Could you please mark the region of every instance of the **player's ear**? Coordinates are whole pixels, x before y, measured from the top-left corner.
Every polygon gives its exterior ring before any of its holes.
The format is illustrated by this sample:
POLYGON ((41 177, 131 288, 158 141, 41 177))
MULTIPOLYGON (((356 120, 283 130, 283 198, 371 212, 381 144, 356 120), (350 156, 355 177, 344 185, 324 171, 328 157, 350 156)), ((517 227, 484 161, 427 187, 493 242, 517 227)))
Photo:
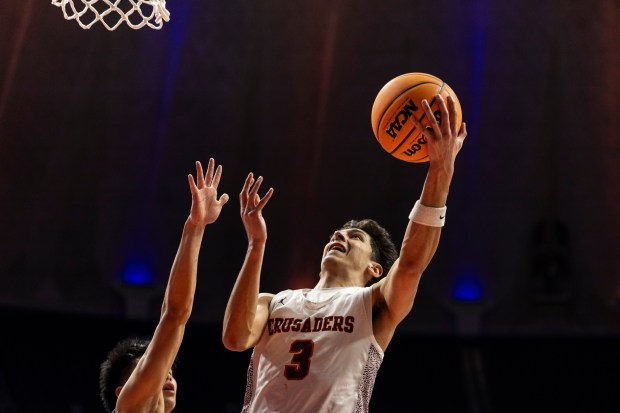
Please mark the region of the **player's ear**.
POLYGON ((373 278, 377 278, 381 277, 383 273, 383 269, 381 265, 379 263, 372 261, 368 266, 368 270, 373 278))
POLYGON ((122 389, 122 386, 118 386, 115 390, 115 394, 117 398, 118 397, 122 389))

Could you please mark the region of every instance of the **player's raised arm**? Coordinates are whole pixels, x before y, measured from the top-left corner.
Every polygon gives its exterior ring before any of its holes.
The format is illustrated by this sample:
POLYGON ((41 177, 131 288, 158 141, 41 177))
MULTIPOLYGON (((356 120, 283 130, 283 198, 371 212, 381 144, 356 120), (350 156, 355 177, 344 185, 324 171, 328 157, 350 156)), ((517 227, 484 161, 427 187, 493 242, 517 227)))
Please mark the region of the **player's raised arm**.
POLYGON ((420 102, 429 122, 430 129, 425 128, 414 116, 413 120, 417 127, 423 130, 428 142, 429 167, 420 198, 413 207, 401 247, 399 257, 391 269, 387 277, 380 282, 380 296, 384 305, 387 325, 394 328, 411 310, 421 276, 435 254, 446 217, 446 203, 454 171, 455 160, 467 134, 465 122, 457 131, 457 109, 455 100, 451 97, 447 97, 447 105, 441 95, 436 96, 442 122, 438 121, 426 100, 420 102))
POLYGON ((172 374, 172 368, 182 341, 186 324, 191 315, 196 285, 198 257, 205 227, 217 220, 223 206, 228 200, 228 194, 223 194, 218 200, 217 189, 222 171, 221 165, 215 168, 214 160, 210 159, 205 176, 200 162, 196 163, 197 181, 190 174, 188 178, 192 199, 191 211, 185 222, 181 239, 171 270, 163 301, 160 320, 143 356, 139 358, 126 383, 120 385, 115 409, 117 413, 151 413, 160 412, 167 413, 174 408, 176 387, 172 374))
POLYGON ((267 237, 266 223, 262 213, 263 209, 273 194, 273 188, 269 189, 262 198, 257 194, 263 181, 262 176, 255 179, 253 173, 249 173, 240 194, 240 213, 248 240, 247 252, 225 310, 222 339, 226 348, 235 351, 243 351, 253 346, 261 336, 268 316, 268 306, 272 295, 268 294, 259 295, 261 270, 267 237))

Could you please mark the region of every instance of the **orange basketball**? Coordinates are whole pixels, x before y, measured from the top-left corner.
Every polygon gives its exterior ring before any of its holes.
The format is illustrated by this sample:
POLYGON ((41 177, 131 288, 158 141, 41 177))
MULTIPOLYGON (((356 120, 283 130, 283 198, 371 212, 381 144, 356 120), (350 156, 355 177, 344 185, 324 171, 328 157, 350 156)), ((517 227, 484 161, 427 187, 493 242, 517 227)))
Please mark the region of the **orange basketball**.
POLYGON ((419 163, 428 161, 426 138, 411 120, 411 116, 416 116, 424 126, 428 126, 426 115, 421 105, 422 98, 427 100, 436 118, 441 122, 441 115, 435 97, 439 93, 446 101, 448 96, 452 96, 456 102, 457 114, 457 131, 460 127, 462 122, 462 112, 459 100, 453 90, 444 82, 435 76, 424 73, 407 73, 396 77, 383 86, 378 93, 372 106, 371 123, 375 137, 384 150, 398 159, 409 162, 419 163))

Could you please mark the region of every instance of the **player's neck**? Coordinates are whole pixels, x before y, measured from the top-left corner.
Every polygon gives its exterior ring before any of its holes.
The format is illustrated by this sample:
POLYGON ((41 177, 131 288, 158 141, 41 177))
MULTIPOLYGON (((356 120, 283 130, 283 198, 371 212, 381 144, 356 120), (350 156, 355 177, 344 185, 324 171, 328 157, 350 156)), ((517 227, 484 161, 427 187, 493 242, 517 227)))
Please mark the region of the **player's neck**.
POLYGON ((342 269, 337 273, 332 270, 326 269, 324 268, 321 272, 319 281, 313 289, 337 288, 344 287, 356 287, 363 286, 360 280, 360 277, 343 270, 342 269))

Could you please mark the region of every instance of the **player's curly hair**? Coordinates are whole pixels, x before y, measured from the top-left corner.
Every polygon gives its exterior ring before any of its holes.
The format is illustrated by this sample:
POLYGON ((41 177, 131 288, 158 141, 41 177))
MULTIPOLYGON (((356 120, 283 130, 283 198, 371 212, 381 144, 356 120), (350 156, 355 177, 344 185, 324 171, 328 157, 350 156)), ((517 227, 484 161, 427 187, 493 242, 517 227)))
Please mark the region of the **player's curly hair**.
POLYGON ((116 388, 125 384, 136 366, 138 361, 144 354, 150 342, 150 339, 144 338, 129 337, 120 341, 108 352, 107 357, 100 367, 99 385, 101 398, 106 411, 110 413, 115 409, 117 397, 115 393, 116 388))
MULTIPOLYGON (((361 220, 351 220, 345 223, 340 229, 348 229, 353 228, 360 229, 370 235, 371 239, 371 245, 373 253, 372 260, 377 262, 383 267, 383 275, 386 275, 398 257, 398 252, 389 232, 374 220, 370 219, 363 219, 361 220)), ((379 279, 374 277, 367 285, 371 285, 379 279)))

